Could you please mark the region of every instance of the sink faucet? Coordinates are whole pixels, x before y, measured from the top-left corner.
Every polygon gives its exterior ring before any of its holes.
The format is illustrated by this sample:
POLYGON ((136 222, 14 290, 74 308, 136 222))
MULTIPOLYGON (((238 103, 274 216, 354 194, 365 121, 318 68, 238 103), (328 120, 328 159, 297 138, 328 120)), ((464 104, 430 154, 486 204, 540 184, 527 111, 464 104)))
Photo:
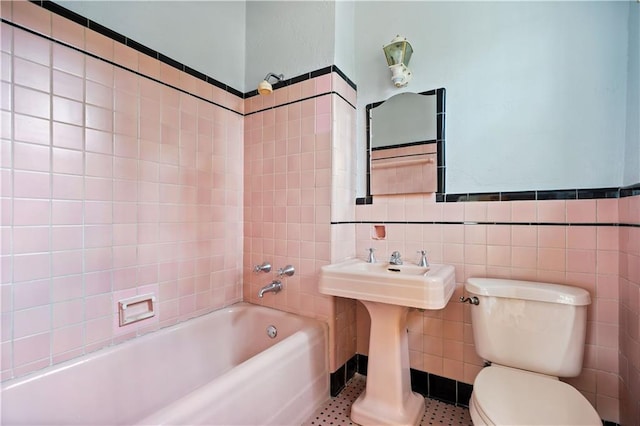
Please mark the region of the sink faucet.
POLYGON ((282 285, 281 281, 277 280, 274 280, 269 284, 260 289, 258 296, 259 298, 263 298, 263 295, 268 292, 278 293, 278 292, 282 290, 282 285))
POLYGON ((402 265, 403 263, 402 258, 401 260, 401 255, 398 251, 394 251, 391 255, 391 257, 389 263, 395 265, 402 265))

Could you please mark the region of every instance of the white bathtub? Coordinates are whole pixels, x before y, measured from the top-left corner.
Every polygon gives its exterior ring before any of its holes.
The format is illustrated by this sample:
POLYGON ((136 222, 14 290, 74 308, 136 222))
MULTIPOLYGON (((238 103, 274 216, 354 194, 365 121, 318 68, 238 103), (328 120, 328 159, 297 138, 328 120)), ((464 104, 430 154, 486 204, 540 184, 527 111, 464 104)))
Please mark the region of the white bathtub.
POLYGON ((329 398, 329 380, 326 324, 284 312, 245 303, 240 303, 209 314, 32 374, 28 376, 3 383, 0 397, 2 425, 122 425, 195 424, 220 425, 299 425, 329 398), (276 338, 267 337, 266 328, 272 324, 279 330, 276 338))

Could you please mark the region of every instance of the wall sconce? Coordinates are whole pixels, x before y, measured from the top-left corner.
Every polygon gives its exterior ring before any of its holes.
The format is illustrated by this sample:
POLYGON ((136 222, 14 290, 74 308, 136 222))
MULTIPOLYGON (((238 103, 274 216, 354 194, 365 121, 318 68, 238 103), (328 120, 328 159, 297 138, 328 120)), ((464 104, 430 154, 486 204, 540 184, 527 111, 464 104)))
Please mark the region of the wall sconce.
POLYGON ((399 88, 407 85, 411 79, 412 75, 410 70, 407 67, 413 52, 412 46, 405 37, 398 35, 388 44, 382 47, 385 54, 388 65, 392 73, 392 80, 395 86, 399 88))
POLYGON ((283 74, 276 75, 276 74, 270 72, 266 76, 264 80, 259 83, 257 90, 260 95, 267 95, 273 92, 272 84, 268 80, 272 78, 276 79, 276 82, 282 81, 284 78, 283 74))

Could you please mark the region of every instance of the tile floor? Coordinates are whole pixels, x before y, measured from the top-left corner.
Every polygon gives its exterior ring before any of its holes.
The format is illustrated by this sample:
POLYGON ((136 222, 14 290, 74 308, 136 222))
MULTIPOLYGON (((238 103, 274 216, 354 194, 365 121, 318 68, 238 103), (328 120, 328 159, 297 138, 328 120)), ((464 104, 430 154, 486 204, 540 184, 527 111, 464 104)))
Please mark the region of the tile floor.
MULTIPOLYGON (((306 421, 302 426, 331 425, 354 425, 349 416, 351 405, 365 388, 366 376, 356 374, 346 387, 337 397, 333 398, 306 421)), ((472 425, 468 409, 452 405, 432 399, 425 398, 426 409, 420 424, 421 426, 434 425, 462 425, 467 426, 472 425)))

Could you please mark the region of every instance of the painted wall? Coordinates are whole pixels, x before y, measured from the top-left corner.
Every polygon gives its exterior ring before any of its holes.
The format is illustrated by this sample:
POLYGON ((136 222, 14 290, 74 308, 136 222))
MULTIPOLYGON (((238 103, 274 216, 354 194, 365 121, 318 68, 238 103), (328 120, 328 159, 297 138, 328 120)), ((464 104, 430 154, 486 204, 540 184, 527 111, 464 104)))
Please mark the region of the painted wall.
MULTIPOLYGON (((635 65, 626 63, 637 49, 637 35, 628 32, 638 5, 632 2, 336 2, 330 1, 308 2, 181 2, 177 14, 174 2, 63 2, 62 4, 165 53, 240 90, 249 91, 270 71, 292 77, 336 63, 359 87, 357 126, 358 150, 358 176, 364 176, 365 155, 364 105, 387 98, 397 92, 390 82, 380 47, 399 32, 409 37, 416 51, 411 64, 415 79, 406 90, 420 91, 441 87, 447 88, 447 192, 469 192, 606 187, 637 182, 639 155, 635 142, 625 142, 625 134, 636 131, 637 105, 625 94, 636 93, 637 79, 627 77, 635 65), (225 52, 225 61, 211 55, 202 52, 225 52), (148 13, 148 4, 153 4, 154 12, 148 13)), ((364 179, 359 180, 358 193, 364 194, 364 179)))
POLYGON ((350 78, 355 78, 356 74, 354 53, 356 48, 355 41, 355 2, 351 1, 337 1, 335 5, 335 49, 334 64, 350 78))
POLYGON ((245 27, 246 1, 81 1, 57 1, 60 5, 109 28, 192 68, 218 80, 240 91, 244 91, 245 59, 246 42, 245 37, 245 27))
POLYGON ((640 4, 629 2, 629 22, 628 26, 629 30, 629 49, 627 79, 627 112, 626 135, 624 176, 623 185, 632 185, 640 182, 640 72, 640 4))
POLYGON ((440 87, 447 88, 447 192, 467 192, 604 187, 621 185, 626 111, 628 3, 621 2, 355 2, 356 80, 358 87, 358 144, 364 146, 364 105, 385 99, 398 91, 390 84, 390 74, 385 65, 381 46, 399 33, 409 38, 414 48, 411 66, 414 76, 406 90, 417 92, 440 87))
POLYGON ((333 0, 325 1, 248 1, 246 8, 246 48, 245 91, 253 90, 268 72, 284 73, 286 79, 334 64, 335 16, 336 5, 333 0))

